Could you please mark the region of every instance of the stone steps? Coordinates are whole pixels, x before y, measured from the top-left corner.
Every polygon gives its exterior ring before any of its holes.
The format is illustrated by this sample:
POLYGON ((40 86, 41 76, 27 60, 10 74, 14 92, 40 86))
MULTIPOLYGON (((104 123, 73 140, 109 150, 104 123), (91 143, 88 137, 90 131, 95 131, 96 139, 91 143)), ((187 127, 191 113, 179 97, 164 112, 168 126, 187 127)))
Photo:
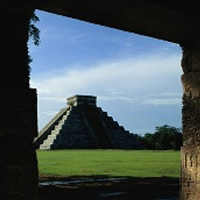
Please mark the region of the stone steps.
POLYGON ((62 129, 62 127, 66 120, 69 115, 70 112, 68 112, 65 116, 64 114, 62 118, 59 122, 58 125, 55 126, 54 130, 52 130, 50 136, 49 134, 46 140, 44 140, 43 144, 40 145, 40 149, 43 150, 51 149, 51 144, 52 146, 55 140, 56 140, 60 133, 62 129))
POLYGON ((48 137, 43 143, 40 147, 40 149, 45 150, 51 149, 74 148, 92 148, 91 142, 91 138, 90 138, 86 127, 81 114, 80 113, 78 109, 74 108, 67 114, 67 115, 63 117, 51 132, 51 133, 48 137))

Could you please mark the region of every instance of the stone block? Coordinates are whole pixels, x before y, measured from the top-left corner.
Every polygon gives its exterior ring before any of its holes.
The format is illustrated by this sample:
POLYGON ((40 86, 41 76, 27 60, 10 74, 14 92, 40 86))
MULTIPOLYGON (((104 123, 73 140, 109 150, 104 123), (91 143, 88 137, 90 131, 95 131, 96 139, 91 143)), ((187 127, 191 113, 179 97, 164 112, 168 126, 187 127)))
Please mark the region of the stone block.
POLYGON ((195 147, 195 146, 191 147, 182 147, 181 151, 182 165, 182 174, 181 178, 182 190, 182 200, 195 200, 199 199, 200 195, 200 151, 200 146, 195 147))
POLYGON ((22 137, 22 136, 32 138, 32 139, 37 136, 38 131, 37 130, 37 97, 36 90, 34 89, 26 89, 28 90, 19 91, 13 90, 9 91, 5 91, 1 96, 0 101, 0 137, 6 136, 17 137, 17 136, 22 137))
POLYGON ((38 199, 38 173, 36 156, 33 144, 29 139, 24 137, 20 138, 18 137, 14 138, 8 137, 0 138, 0 153, 1 157, 0 164, 0 199, 7 200, 34 200, 38 199))

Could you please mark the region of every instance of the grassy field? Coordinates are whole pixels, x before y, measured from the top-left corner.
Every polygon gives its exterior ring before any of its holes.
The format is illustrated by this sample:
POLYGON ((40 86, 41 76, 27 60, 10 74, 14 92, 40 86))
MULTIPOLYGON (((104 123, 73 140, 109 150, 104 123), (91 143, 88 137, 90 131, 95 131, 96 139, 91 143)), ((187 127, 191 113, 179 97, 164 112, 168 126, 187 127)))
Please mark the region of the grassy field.
POLYGON ((39 151, 38 149, 37 154, 39 166, 39 174, 43 176, 70 176, 77 175, 84 176, 99 175, 120 176, 143 177, 161 177, 165 176, 170 177, 180 177, 180 151, 147 151, 145 150, 139 151, 111 150, 67 150, 45 151, 39 151))

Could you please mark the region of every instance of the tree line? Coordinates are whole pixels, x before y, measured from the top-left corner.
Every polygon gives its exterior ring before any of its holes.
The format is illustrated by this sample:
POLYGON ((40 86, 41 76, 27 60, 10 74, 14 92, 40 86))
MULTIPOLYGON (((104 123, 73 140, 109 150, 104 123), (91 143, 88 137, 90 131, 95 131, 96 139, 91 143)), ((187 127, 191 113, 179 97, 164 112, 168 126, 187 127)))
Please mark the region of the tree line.
POLYGON ((165 126, 157 126, 154 133, 147 133, 143 136, 136 134, 134 134, 134 139, 138 141, 143 149, 156 150, 180 150, 181 146, 182 146, 183 140, 182 130, 183 129, 174 127, 167 125, 163 125, 165 126))

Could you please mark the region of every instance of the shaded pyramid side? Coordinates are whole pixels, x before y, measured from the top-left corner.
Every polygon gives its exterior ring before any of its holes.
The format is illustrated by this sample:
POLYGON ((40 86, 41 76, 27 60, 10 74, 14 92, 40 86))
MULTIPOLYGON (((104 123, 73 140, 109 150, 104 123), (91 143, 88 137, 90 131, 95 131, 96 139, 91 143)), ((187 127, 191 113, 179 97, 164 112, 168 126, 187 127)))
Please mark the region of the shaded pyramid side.
POLYGON ((99 115, 101 119, 103 124, 106 128, 108 131, 109 137, 112 142, 113 146, 117 149, 143 149, 144 147, 144 145, 139 141, 138 140, 136 136, 135 138, 135 135, 131 133, 127 130, 126 131, 122 125, 121 127, 117 121, 116 121, 110 116, 99 107, 97 107, 99 115))
POLYGON ((92 134, 95 139, 96 142, 99 149, 111 149, 115 148, 110 137, 109 136, 108 130, 106 126, 104 126, 103 122, 98 112, 98 110, 96 106, 81 106, 81 109, 80 107, 83 117, 84 115, 85 120, 89 127, 92 134))

